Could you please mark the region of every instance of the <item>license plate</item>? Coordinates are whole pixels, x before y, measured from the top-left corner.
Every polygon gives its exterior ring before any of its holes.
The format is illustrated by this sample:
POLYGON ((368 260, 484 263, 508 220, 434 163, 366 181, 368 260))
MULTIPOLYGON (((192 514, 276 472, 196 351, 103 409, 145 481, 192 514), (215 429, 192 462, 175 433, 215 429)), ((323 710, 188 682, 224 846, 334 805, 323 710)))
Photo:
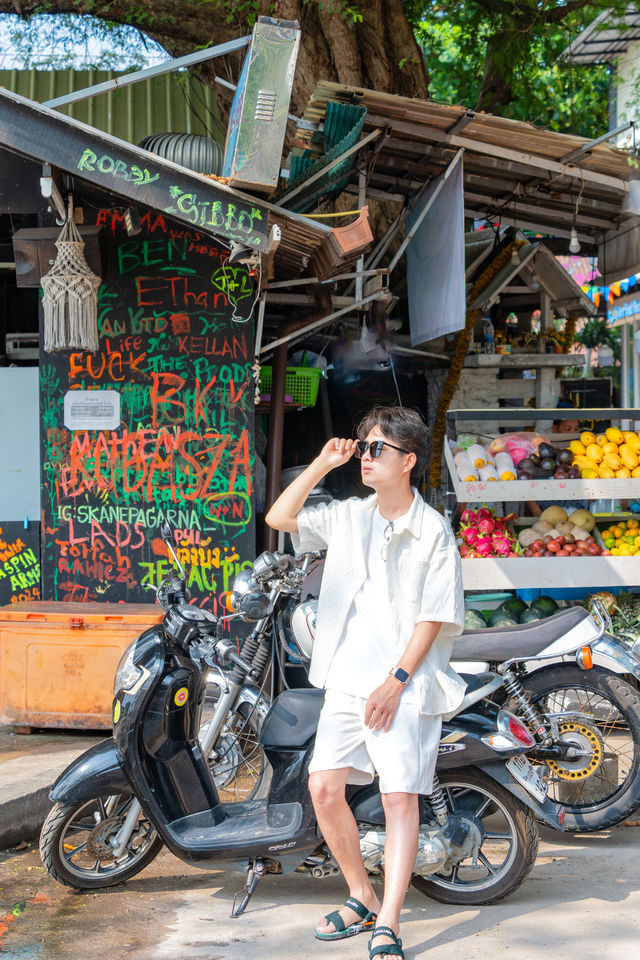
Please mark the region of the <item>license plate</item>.
POLYGON ((524 755, 518 755, 507 761, 506 766, 517 781, 537 800, 541 803, 545 801, 548 790, 548 785, 538 774, 532 765, 524 755))

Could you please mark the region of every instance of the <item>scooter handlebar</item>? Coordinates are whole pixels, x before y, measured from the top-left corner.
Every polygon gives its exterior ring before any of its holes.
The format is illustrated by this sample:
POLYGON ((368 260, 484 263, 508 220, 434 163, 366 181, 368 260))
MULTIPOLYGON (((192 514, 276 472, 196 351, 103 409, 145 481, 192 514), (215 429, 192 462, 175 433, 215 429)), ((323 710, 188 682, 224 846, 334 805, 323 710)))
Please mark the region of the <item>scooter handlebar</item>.
POLYGON ((219 663, 224 666, 230 663, 239 668, 248 674, 252 669, 251 665, 244 660, 236 651, 234 642, 229 640, 217 640, 213 645, 215 655, 219 663))

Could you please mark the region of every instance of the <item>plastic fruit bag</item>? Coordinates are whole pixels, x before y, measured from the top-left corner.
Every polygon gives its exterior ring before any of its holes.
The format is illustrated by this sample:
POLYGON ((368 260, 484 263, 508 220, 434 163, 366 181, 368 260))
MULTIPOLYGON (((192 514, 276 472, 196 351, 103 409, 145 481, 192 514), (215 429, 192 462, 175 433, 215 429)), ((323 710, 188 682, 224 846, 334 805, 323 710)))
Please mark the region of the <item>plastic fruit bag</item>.
POLYGON ((516 467, 521 460, 526 457, 536 453, 539 445, 544 442, 548 442, 547 438, 539 434, 531 432, 510 433, 502 434, 491 441, 487 448, 493 455, 503 452, 508 453, 516 467))

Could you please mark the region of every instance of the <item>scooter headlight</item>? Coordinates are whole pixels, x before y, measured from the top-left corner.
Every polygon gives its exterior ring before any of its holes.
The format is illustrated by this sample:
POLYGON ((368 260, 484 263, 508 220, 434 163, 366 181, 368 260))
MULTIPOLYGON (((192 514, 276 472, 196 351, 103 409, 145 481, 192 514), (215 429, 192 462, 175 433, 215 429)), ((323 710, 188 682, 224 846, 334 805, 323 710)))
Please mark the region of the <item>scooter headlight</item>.
POLYGON ((122 656, 117 667, 114 679, 113 692, 116 698, 121 691, 126 691, 135 686, 143 675, 143 670, 133 661, 136 645, 134 641, 127 649, 122 656))

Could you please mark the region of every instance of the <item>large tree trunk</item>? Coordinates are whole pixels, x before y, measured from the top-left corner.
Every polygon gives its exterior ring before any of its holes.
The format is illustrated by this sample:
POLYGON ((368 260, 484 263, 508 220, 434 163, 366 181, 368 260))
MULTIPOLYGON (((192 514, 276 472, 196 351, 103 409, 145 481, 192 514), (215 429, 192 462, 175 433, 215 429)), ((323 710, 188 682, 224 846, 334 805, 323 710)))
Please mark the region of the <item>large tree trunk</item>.
POLYGON ((489 37, 486 47, 483 74, 483 79, 476 105, 476 110, 501 115, 507 115, 509 106, 513 100, 514 96, 511 84, 514 70, 517 64, 516 37, 514 31, 503 30, 489 37))
MULTIPOLYGON (((427 79, 423 58, 403 9, 401 0, 354 0, 321 4, 316 0, 257 0, 256 5, 261 13, 284 19, 298 20, 303 31, 292 99, 292 112, 300 115, 318 80, 326 79, 414 97, 427 97, 427 79), (346 6, 362 16, 362 21, 354 23, 352 14, 346 12, 346 6)), ((45 13, 89 14, 114 22, 133 25, 163 45, 173 57, 183 55, 201 46, 218 44, 251 31, 233 5, 220 0, 48 0, 45 13)), ((215 73, 229 80, 237 79, 244 51, 223 60, 205 62, 197 71, 202 81, 212 84, 215 73)), ((42 0, 0 0, 0 13, 21 13, 24 17, 43 10, 42 0)), ((220 104, 224 112, 229 100, 220 104)), ((246 12, 248 5, 237 5, 246 12)))

